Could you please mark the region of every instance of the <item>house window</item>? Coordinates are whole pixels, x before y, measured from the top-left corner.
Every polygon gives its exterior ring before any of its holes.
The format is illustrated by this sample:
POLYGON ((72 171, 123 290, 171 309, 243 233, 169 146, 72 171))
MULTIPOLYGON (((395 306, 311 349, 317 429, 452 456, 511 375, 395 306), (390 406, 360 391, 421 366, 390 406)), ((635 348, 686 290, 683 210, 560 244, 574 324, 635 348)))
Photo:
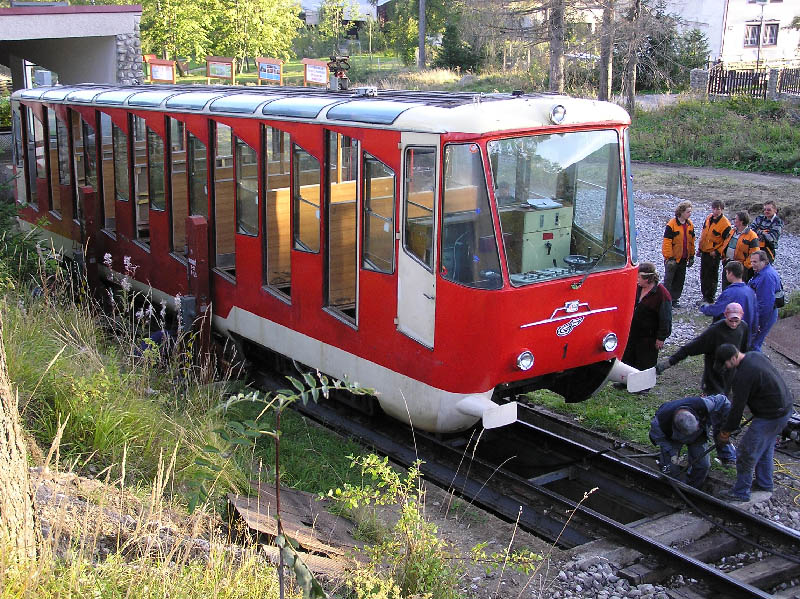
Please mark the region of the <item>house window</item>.
POLYGON ((769 23, 764 25, 764 30, 762 42, 762 45, 776 45, 777 43, 779 24, 775 23, 769 23))
POLYGON ((744 44, 745 47, 753 47, 758 46, 759 40, 760 29, 760 25, 746 25, 744 44))

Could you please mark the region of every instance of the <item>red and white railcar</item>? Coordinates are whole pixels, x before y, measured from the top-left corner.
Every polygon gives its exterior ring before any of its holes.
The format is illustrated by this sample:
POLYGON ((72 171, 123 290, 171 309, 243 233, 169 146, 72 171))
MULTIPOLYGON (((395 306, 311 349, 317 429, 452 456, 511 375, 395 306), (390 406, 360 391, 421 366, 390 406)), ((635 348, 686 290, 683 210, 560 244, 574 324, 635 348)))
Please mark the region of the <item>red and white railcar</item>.
POLYGON ((625 345, 634 302, 636 259, 627 140, 628 115, 616 105, 555 95, 489 94, 358 90, 347 92, 292 88, 85 85, 20 90, 11 96, 20 219, 32 223, 47 217, 50 235, 68 251, 80 252, 89 234, 93 256, 112 255, 112 269, 121 272, 124 256, 138 266, 134 279, 162 299, 190 294, 190 277, 208 277, 214 325, 221 332, 273 350, 336 377, 344 377, 375 390, 383 410, 428 431, 455 431, 471 426, 482 416, 488 425, 514 417, 490 399, 538 388, 549 388, 573 402, 588 398, 606 379, 625 345), (187 228, 197 221, 208 223, 208 267, 187 258, 187 228))

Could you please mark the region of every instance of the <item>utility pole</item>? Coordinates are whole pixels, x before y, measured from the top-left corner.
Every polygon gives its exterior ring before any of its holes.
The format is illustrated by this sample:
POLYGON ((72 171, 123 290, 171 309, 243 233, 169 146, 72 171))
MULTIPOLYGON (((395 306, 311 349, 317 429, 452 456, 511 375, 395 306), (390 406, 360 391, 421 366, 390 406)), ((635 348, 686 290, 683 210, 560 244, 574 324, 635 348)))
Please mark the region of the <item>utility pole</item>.
POLYGON ((418 66, 422 70, 424 70, 426 65, 425 46, 426 30, 426 20, 425 16, 426 10, 426 0, 419 0, 419 18, 418 16, 419 46, 418 50, 419 58, 418 66))
POLYGON ((766 4, 767 0, 755 0, 760 4, 761 8, 761 12, 760 21, 758 43, 757 49, 756 72, 756 76, 758 76, 759 67, 760 61, 760 56, 764 34, 764 8, 766 4))

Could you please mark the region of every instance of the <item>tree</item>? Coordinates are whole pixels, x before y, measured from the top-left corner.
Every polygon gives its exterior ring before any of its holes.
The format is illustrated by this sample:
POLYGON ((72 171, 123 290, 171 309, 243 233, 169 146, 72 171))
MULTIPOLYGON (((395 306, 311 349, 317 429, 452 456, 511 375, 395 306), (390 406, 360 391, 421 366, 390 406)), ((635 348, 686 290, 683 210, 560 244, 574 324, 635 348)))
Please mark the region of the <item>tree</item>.
POLYGON ((0 551, 8 557, 6 563, 21 563, 36 556, 35 515, 33 505, 33 496, 28 469, 25 445, 20 425, 16 395, 12 392, 8 374, 3 340, 2 321, 0 319, 0 551))
POLYGON ((319 23, 317 27, 318 32, 322 38, 332 45, 331 54, 338 54, 338 50, 342 40, 346 35, 348 26, 346 22, 357 20, 361 15, 358 3, 352 0, 323 0, 319 10, 319 23))
POLYGON ((235 57, 241 66, 245 58, 263 55, 285 59, 289 57, 292 41, 298 29, 302 24, 298 16, 299 6, 290 0, 215 0, 216 6, 212 16, 210 29, 211 49, 216 55, 235 57))
POLYGON ((453 69, 457 68, 466 71, 473 71, 477 69, 481 60, 481 54, 461 38, 460 30, 455 21, 451 21, 447 25, 444 32, 441 45, 437 50, 433 66, 441 68, 453 69))
MULTIPOLYGON (((396 0, 387 8, 387 17, 386 34, 389 42, 397 54, 406 65, 414 64, 419 40, 419 0, 396 0)), ((444 31, 448 15, 460 10, 463 2, 453 2, 449 3, 444 0, 425 0, 425 27, 426 37, 435 36, 444 31)))
POLYGON ((213 11, 211 2, 202 0, 198 2, 186 0, 142 0, 142 18, 140 26, 143 52, 157 54, 166 59, 176 59, 183 56, 205 56, 211 43, 207 32, 211 26, 213 11))
POLYGON ((606 0, 603 11, 600 46, 600 59, 598 99, 604 101, 609 100, 611 93, 614 38, 614 0, 606 0))
POLYGON ((551 0, 548 18, 548 27, 550 47, 550 71, 549 91, 563 93, 564 91, 564 70, 565 58, 564 54, 565 42, 565 29, 564 25, 565 9, 565 0, 551 0))

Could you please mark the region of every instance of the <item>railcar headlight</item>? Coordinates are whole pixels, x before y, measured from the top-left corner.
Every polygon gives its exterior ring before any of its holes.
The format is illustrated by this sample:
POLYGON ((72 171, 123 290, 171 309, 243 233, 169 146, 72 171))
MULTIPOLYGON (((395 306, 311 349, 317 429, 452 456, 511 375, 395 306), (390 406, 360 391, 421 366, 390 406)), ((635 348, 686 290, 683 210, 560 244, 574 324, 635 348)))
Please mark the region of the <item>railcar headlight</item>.
POLYGON ((525 350, 517 356, 516 363, 517 366, 520 370, 525 371, 531 369, 534 364, 534 356, 529 350, 525 350))
POLYGON ((553 124, 560 124, 564 119, 566 115, 566 108, 562 105, 559 104, 552 107, 550 114, 550 119, 553 124))
POLYGON ((604 350, 608 352, 612 352, 617 349, 618 345, 618 339, 616 333, 610 332, 604 336, 602 342, 602 346, 604 350))

